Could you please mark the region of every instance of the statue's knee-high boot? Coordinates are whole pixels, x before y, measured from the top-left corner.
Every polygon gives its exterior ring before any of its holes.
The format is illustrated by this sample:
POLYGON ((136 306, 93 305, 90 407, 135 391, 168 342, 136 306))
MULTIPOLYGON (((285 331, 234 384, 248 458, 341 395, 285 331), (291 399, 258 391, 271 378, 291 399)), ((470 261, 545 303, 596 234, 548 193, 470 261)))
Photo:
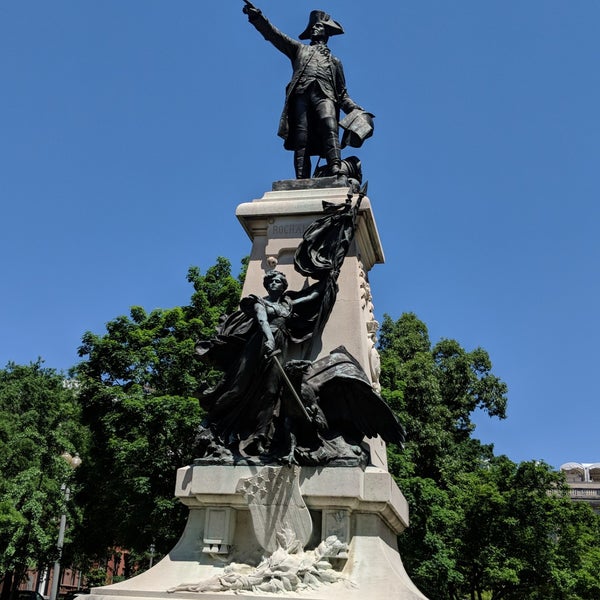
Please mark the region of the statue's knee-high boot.
POLYGON ((299 179, 306 179, 311 177, 311 160, 307 148, 303 148, 294 151, 294 163, 296 178, 299 179))
POLYGON ((340 173, 341 165, 341 154, 339 138, 337 131, 337 121, 334 119, 327 119, 332 122, 327 124, 330 126, 325 128, 327 131, 324 141, 325 156, 331 175, 337 175, 340 173))

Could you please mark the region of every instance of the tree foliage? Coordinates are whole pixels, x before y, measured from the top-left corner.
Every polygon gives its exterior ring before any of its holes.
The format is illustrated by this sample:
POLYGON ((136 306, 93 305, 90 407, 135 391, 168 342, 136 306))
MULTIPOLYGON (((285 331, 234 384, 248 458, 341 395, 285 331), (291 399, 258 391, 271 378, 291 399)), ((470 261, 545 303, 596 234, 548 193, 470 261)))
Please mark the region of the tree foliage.
POLYGON ((90 427, 93 442, 89 459, 81 470, 83 485, 77 502, 86 508, 82 526, 81 551, 88 556, 102 556, 107 548, 122 547, 141 554, 153 543, 159 553, 168 551, 181 531, 186 509, 173 498, 175 470, 191 462, 192 439, 200 420, 200 410, 195 396, 202 381, 213 379, 217 374, 208 371, 194 356, 195 341, 212 335, 221 315, 237 309, 241 288, 240 280, 232 277, 229 261, 220 258, 203 276, 197 267, 189 268, 188 279, 194 289, 189 305, 147 312, 140 306, 131 307, 129 316, 120 316, 109 322, 103 335, 86 332, 78 353, 84 360, 76 368, 76 376, 80 382, 84 421, 90 427))
POLYGON ((443 482, 451 481, 455 473, 466 468, 473 469, 483 457, 488 458, 492 455, 491 447, 483 447, 471 434, 475 427, 471 419, 476 408, 492 416, 506 418, 506 385, 491 373, 491 362, 486 351, 480 348, 467 352, 455 340, 442 340, 432 347, 425 324, 414 315, 407 313, 395 321, 386 315, 381 330, 380 343, 383 396, 397 412, 407 430, 407 444, 404 452, 393 459, 398 476, 419 472, 420 476, 443 482))
MULTIPOLYGON (((27 568, 49 563, 55 557, 59 518, 63 508, 61 485, 70 479, 70 468, 60 455, 65 451, 86 450, 88 439, 86 431, 80 424, 80 411, 76 395, 63 376, 52 369, 44 368, 40 360, 27 366, 10 364, 0 372, 0 514, 0 577, 6 581, 5 590, 12 582, 19 583, 27 568)), ((69 522, 73 523, 78 516, 70 513, 69 522)))
POLYGON ((413 314, 404 314, 396 322, 386 316, 381 331, 382 392, 408 430, 405 452, 389 449, 390 469, 408 500, 411 511, 411 526, 399 539, 401 554, 411 576, 431 600, 461 600, 465 598, 481 600, 578 600, 598 598, 599 582, 591 566, 600 553, 599 519, 588 506, 574 504, 569 498, 562 475, 553 471, 547 464, 536 462, 513 463, 506 457, 495 457, 491 446, 482 444, 474 436, 473 414, 477 409, 492 417, 505 418, 507 387, 491 372, 492 366, 488 354, 480 348, 467 352, 455 340, 442 340, 432 347, 426 326, 413 314))

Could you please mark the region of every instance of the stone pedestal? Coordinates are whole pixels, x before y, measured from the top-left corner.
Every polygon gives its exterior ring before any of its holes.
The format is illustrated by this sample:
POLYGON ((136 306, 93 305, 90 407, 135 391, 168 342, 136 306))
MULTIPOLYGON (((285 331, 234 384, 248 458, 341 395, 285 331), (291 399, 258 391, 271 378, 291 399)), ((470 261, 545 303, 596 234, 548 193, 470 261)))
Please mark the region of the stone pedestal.
MULTIPOLYGON (((291 290, 299 290, 312 282, 295 271, 293 263, 294 254, 307 227, 323 214, 323 201, 342 205, 348 197, 349 188, 334 187, 321 189, 291 189, 266 192, 261 198, 239 205, 235 213, 252 242, 250 258, 242 295, 264 295, 263 278, 266 271, 270 269, 269 259, 277 260, 277 269, 285 273, 291 290)), ((358 362, 378 390, 379 357, 375 347, 377 330, 379 325, 375 319, 368 274, 375 264, 384 262, 384 256, 369 197, 363 197, 355 238, 343 264, 338 281, 339 291, 333 309, 320 340, 311 341, 308 356, 312 360, 325 356, 342 344, 358 362)), ((374 465, 387 469, 387 461, 384 443, 378 438, 367 440, 371 450, 371 459, 374 465)))
MULTIPOLYGON (((90 600, 146 599, 155 598, 217 599, 239 597, 232 585, 259 582, 251 596, 257 598, 304 598, 327 600, 426 600, 407 576, 397 549, 397 537, 408 525, 408 506, 387 470, 385 444, 379 439, 371 439, 371 465, 367 467, 309 467, 197 465, 178 469, 175 495, 191 510, 182 538, 171 552, 150 570, 127 581, 92 590, 90 600), (271 584, 282 588, 272 594, 262 591, 271 584)), ((306 228, 323 213, 322 202, 344 203, 349 195, 346 187, 317 188, 314 180, 308 189, 301 189, 301 182, 277 186, 259 199, 239 205, 235 213, 253 243, 243 295, 264 295, 263 274, 275 265, 286 274, 291 290, 298 290, 311 283, 294 270, 292 258, 306 228)), ((316 360, 342 344, 358 360, 374 387, 378 386, 378 357, 375 346, 378 325, 374 317, 367 272, 384 258, 370 202, 366 196, 362 201, 355 238, 340 272, 338 297, 321 339, 308 348, 309 357, 316 360)))
MULTIPOLYGON (((270 257, 277 259, 277 269, 285 273, 291 290, 301 289, 311 281, 294 271, 293 257, 307 227, 323 214, 322 201, 341 204, 347 200, 348 188, 328 188, 266 192, 262 198, 237 206, 236 214, 252 242, 250 261, 242 295, 246 296, 250 294, 264 295, 263 279, 265 272, 270 268, 267 261, 270 257)), ((338 279, 339 291, 334 308, 323 333, 322 340, 314 346, 310 360, 324 356, 341 344, 358 360, 367 374, 371 376, 369 355, 372 344, 369 325, 374 319, 367 274, 375 263, 383 263, 384 257, 369 198, 365 197, 362 202, 355 240, 345 260, 338 279)))
MULTIPOLYGON (((328 600, 426 600, 406 574, 397 550, 396 536, 408 525, 408 509, 405 499, 389 474, 385 470, 373 467, 365 469, 344 467, 316 468, 302 467, 297 476, 301 494, 312 519, 312 532, 306 549, 310 550, 333 535, 346 547, 333 556, 323 557, 333 565, 340 578, 334 582, 322 582, 313 589, 275 594, 252 593, 253 598, 304 598, 328 600)), ((167 591, 185 584, 194 585, 226 575, 231 561, 257 566, 265 552, 258 539, 265 533, 256 529, 269 528, 269 522, 257 525, 240 485, 264 469, 289 470, 289 467, 211 466, 197 466, 178 469, 175 495, 191 509, 189 519, 181 539, 172 551, 150 570, 125 582, 93 589, 90 600, 114 600, 126 598, 201 598, 210 600, 239 597, 234 591, 215 592, 167 591)))

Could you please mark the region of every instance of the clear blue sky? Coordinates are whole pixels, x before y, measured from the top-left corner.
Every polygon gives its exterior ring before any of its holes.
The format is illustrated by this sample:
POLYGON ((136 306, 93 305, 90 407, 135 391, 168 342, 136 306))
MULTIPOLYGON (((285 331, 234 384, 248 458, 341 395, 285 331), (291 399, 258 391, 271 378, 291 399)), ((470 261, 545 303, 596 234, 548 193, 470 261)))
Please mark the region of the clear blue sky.
MULTIPOLYGON (((296 37, 305 27, 310 9, 323 8, 343 24, 347 34, 330 40, 331 49, 343 60, 351 97, 376 115, 376 135, 359 151, 387 260, 370 272, 377 316, 413 311, 428 324, 432 340, 455 338, 469 350, 480 345, 490 352, 495 372, 510 386, 507 421, 478 419, 477 435, 514 460, 543 459, 555 466, 570 461, 600 461, 598 391, 600 367, 599 269, 600 49, 600 3, 595 1, 403 0, 369 2, 326 0, 320 4, 264 0, 256 4, 283 30, 296 37)), ((249 27, 238 0, 102 0, 5 0, 0 5, 0 170, 2 283, 0 321, 0 363, 27 363, 41 356, 49 367, 66 370, 77 361, 76 351, 83 331, 102 332, 106 322, 137 304, 149 309, 187 303, 191 291, 185 279, 188 266, 197 264, 204 272, 220 254, 231 259, 235 267, 251 246, 233 214, 237 204, 262 196, 274 180, 293 177, 291 157, 275 134, 290 63, 249 27)))

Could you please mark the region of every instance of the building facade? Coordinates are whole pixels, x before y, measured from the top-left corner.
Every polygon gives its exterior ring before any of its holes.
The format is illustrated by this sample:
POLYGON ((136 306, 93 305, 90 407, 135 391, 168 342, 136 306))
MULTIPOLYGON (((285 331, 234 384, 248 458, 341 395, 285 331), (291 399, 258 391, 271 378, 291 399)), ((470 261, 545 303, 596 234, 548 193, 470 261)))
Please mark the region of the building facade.
POLYGON ((561 465, 560 470, 565 473, 568 485, 569 485, 571 498, 575 501, 580 501, 589 503, 596 512, 600 513, 600 463, 585 463, 569 462, 561 465))

